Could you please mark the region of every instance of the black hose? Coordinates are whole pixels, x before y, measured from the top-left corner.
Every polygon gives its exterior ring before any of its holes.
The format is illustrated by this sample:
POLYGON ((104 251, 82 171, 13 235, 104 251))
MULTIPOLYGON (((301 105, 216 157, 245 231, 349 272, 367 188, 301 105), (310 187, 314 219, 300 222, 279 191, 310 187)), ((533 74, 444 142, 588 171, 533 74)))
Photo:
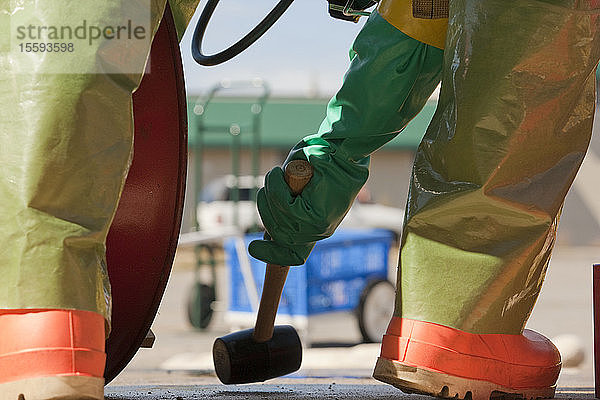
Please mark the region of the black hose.
POLYGON ((206 66, 212 66, 223 63, 236 56, 245 50, 263 35, 281 16, 284 13, 294 0, 281 0, 265 18, 250 32, 236 43, 221 52, 211 55, 204 55, 202 52, 202 42, 205 31, 219 0, 208 0, 197 23, 192 41, 192 55, 195 61, 201 65, 206 66))

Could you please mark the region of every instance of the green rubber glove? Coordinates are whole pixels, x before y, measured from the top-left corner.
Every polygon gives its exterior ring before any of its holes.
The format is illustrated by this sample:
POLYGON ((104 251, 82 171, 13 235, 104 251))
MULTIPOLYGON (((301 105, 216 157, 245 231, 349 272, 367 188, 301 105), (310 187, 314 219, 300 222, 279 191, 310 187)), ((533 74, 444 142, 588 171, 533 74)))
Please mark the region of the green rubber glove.
POLYGON ((316 134, 305 138, 293 148, 284 164, 297 159, 308 160, 313 168, 313 176, 300 195, 293 197, 285 182, 283 170, 277 166, 266 175, 264 187, 258 192, 257 206, 268 235, 265 239, 251 242, 248 249, 252 256, 263 261, 281 265, 300 265, 305 262, 316 241, 331 236, 350 208, 356 196, 368 177, 369 172, 370 154, 395 137, 422 108, 439 82, 443 52, 403 34, 375 12, 371 15, 355 41, 351 53, 352 61, 342 87, 329 103, 326 117, 316 134))
POLYGON ((250 242, 249 251, 252 256, 258 259, 280 265, 299 265, 304 264, 316 241, 331 236, 350 208, 354 199, 368 177, 369 158, 365 157, 358 162, 350 161, 341 149, 317 136, 305 138, 293 149, 284 165, 293 160, 300 159, 308 159, 313 168, 313 177, 298 196, 293 196, 284 179, 284 173, 282 167, 275 167, 265 176, 265 186, 258 191, 257 204, 263 223, 267 229, 266 239, 250 242))

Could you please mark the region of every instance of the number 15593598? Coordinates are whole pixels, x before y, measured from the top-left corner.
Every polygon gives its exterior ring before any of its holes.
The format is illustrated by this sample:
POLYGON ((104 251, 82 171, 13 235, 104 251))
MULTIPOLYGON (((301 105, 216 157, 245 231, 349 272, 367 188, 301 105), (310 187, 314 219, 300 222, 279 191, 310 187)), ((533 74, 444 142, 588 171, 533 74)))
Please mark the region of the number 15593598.
POLYGON ((42 52, 53 53, 64 53, 68 52, 70 53, 74 52, 74 43, 63 43, 65 42, 57 43, 34 43, 29 42, 25 43, 20 43, 19 46, 21 52, 34 53, 42 52))

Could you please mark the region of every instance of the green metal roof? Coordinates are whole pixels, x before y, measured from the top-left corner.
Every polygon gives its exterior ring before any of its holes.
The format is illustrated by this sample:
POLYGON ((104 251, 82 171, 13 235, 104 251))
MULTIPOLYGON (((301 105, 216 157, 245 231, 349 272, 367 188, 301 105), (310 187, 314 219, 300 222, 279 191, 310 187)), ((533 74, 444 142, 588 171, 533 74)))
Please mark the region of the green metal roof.
MULTIPOLYGON (((253 110, 258 111, 255 105, 253 109, 254 100, 246 98, 223 98, 216 98, 207 105, 206 110, 199 106, 192 99, 188 99, 189 144, 196 147, 199 143, 199 133, 202 132, 204 139, 203 144, 207 147, 225 147, 230 145, 233 137, 229 132, 232 125, 239 125, 241 146, 249 146, 252 140, 253 120, 253 110), (200 120, 204 124, 204 128, 200 128, 200 120), (202 116, 196 115, 201 112, 202 116)), ((270 98, 262 109, 260 128, 260 142, 262 148, 272 148, 289 149, 303 137, 316 132, 325 114, 328 100, 322 99, 284 99, 270 98)), ((415 117, 402 133, 384 147, 384 149, 413 149, 417 147, 435 111, 436 101, 429 101, 421 113, 415 117)))

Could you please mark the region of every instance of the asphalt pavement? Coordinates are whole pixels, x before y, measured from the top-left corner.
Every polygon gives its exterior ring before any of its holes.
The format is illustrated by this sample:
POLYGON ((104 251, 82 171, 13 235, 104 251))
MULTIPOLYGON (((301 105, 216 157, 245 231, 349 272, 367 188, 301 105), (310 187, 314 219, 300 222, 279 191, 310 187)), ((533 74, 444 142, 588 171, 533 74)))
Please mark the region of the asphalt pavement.
MULTIPOLYGON (((414 395, 408 395, 390 386, 381 384, 369 380, 329 379, 304 381, 279 379, 271 383, 247 385, 230 386, 226 387, 209 383, 203 383, 187 385, 168 385, 117 387, 107 388, 106 400, 126 400, 145 399, 149 400, 168 399, 180 400, 203 399, 238 400, 247 399, 280 399, 291 400, 340 399, 373 400, 411 400, 432 399, 428 396, 414 395)), ((594 398, 593 391, 589 389, 571 388, 562 388, 557 391, 556 398, 563 399, 590 400, 594 398)))

